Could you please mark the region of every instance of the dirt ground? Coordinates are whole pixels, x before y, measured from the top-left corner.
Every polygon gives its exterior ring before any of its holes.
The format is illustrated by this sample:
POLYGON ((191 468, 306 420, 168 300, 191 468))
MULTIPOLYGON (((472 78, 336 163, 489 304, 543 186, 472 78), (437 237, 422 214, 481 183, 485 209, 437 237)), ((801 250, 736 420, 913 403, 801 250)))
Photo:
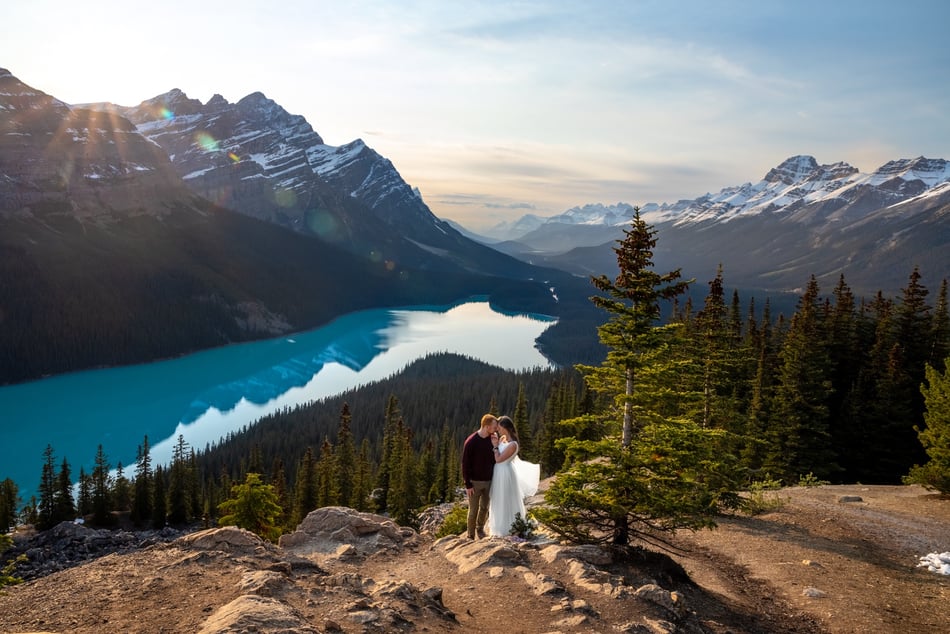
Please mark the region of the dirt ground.
POLYGON ((807 488, 799 487, 780 490, 773 494, 785 502, 780 509, 756 517, 722 517, 716 530, 678 536, 677 543, 683 550, 675 556, 697 584, 730 605, 745 606, 763 613, 772 602, 785 602, 792 610, 813 618, 822 631, 838 633, 896 633, 909 634, 950 632, 950 578, 918 567, 921 556, 950 551, 950 499, 914 486, 880 486, 838 485, 807 488))
MULTIPOLYGON (((654 565, 613 566, 610 572, 632 587, 655 580, 682 595, 691 614, 676 630, 665 629, 662 610, 637 599, 612 597, 574 584, 564 562, 544 560, 541 548, 518 548, 519 566, 494 564, 468 567, 448 558, 445 540, 418 539, 396 552, 383 552, 356 560, 330 557, 315 562, 312 568, 284 560, 278 549, 270 547, 241 555, 186 551, 173 547, 154 547, 126 555, 113 555, 9 589, 0 598, 0 632, 198 632, 220 608, 239 597, 250 579, 277 573, 285 581, 266 592, 289 606, 307 628, 226 630, 230 631, 331 632, 599 632, 820 633, 950 633, 950 578, 916 566, 921 555, 950 551, 950 500, 914 487, 852 486, 783 489, 775 493, 783 502, 781 508, 755 517, 735 516, 720 518, 718 530, 677 534, 668 553, 690 576, 654 565), (450 619, 429 609, 413 610, 398 595, 368 594, 365 588, 395 587, 406 581, 421 591, 440 589, 441 603, 455 615, 450 619), (524 568, 541 577, 560 581, 567 594, 540 594, 525 583, 524 568), (352 618, 375 606, 399 618, 359 624, 352 618), (364 590, 352 592, 344 586, 352 581, 364 590), (630 622, 656 624, 644 629, 630 626, 630 622)), ((479 543, 448 543, 476 551, 479 543)))

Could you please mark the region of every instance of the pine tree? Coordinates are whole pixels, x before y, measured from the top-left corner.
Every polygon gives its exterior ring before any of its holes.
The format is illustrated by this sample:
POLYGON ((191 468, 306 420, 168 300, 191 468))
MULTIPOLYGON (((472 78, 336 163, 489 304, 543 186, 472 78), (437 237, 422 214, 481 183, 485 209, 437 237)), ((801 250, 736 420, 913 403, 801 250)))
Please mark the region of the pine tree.
POLYGON ((77 503, 77 512, 80 517, 85 517, 93 512, 92 495, 92 481, 89 475, 85 473, 84 469, 80 466, 80 472, 78 478, 77 503))
POLYGON ((133 501, 131 518, 135 525, 139 526, 152 519, 152 504, 153 500, 151 459, 148 438, 147 434, 143 439, 143 444, 138 447, 133 489, 133 501))
POLYGON ((437 473, 438 467, 435 443, 430 439, 424 443, 424 445, 418 463, 418 476, 416 487, 420 494, 420 498, 419 502, 424 505, 436 503, 438 499, 437 473))
POLYGON ((112 479, 110 473, 111 468, 106 456, 102 445, 100 444, 97 449, 94 466, 91 476, 91 484, 92 520, 93 524, 100 526, 107 526, 115 523, 111 512, 113 508, 112 499, 112 479))
POLYGON ((48 444, 43 455, 44 459, 42 467, 40 484, 38 488, 39 496, 39 502, 37 508, 37 525, 42 530, 48 529, 55 525, 55 504, 57 488, 54 451, 52 446, 48 444))
POLYGON ((608 347, 607 359, 601 367, 583 367, 581 371, 593 389, 619 395, 623 411, 622 446, 627 447, 643 423, 637 417, 633 395, 639 371, 649 365, 654 354, 665 346, 671 334, 678 326, 657 326, 661 316, 660 302, 672 300, 686 292, 690 283, 681 279, 680 269, 659 275, 652 268, 653 250, 657 243, 655 230, 642 220, 636 208, 631 228, 623 230, 625 237, 614 250, 617 258, 619 273, 614 281, 603 275, 591 279, 594 286, 607 295, 595 295, 590 298, 594 305, 608 312, 611 316, 608 322, 598 328, 600 341, 608 347), (619 380, 621 389, 617 390, 619 380))
POLYGON ((703 309, 699 311, 688 329, 693 344, 687 355, 698 360, 700 369, 698 390, 702 393, 702 409, 698 416, 702 427, 727 429, 739 435, 744 431, 739 423, 741 406, 737 401, 737 395, 743 382, 748 381, 743 371, 749 364, 742 344, 740 311, 738 305, 738 295, 734 296, 731 308, 727 309, 725 298, 721 264, 716 276, 709 284, 710 290, 706 297, 703 309))
POLYGON ((317 500, 317 507, 334 506, 339 505, 339 493, 336 487, 340 475, 337 469, 334 447, 327 437, 322 444, 320 457, 317 466, 318 489, 317 500))
POLYGON ((128 479, 124 474, 124 468, 121 462, 117 463, 115 479, 113 485, 113 502, 114 510, 121 512, 125 512, 131 510, 131 484, 128 479))
POLYGON ((373 486, 373 470, 371 456, 372 451, 369 440, 365 437, 361 443, 357 464, 353 495, 354 499, 353 508, 362 511, 370 510, 371 500, 371 494, 373 486))
POLYGON ((9 478, 5 478, 0 484, 0 534, 4 534, 13 528, 16 524, 17 513, 20 502, 18 487, 13 480, 9 478))
POLYGON ((768 298, 764 306, 761 326, 757 330, 753 346, 757 359, 746 421, 744 444, 740 454, 743 467, 748 470, 754 480, 760 480, 767 450, 766 431, 771 414, 771 408, 777 365, 777 354, 773 337, 774 332, 771 323, 771 306, 768 298))
POLYGON ((941 373, 929 364, 925 370, 926 380, 921 389, 925 404, 924 426, 914 427, 920 441, 929 459, 924 465, 914 465, 905 479, 905 483, 916 483, 944 494, 950 494, 950 357, 944 363, 945 370, 941 373))
MULTIPOLYGON (((683 344, 679 338, 684 324, 659 325, 660 301, 672 301, 688 288, 677 270, 661 276, 651 269, 656 232, 640 219, 639 210, 616 251, 619 273, 614 282, 603 276, 594 279, 594 285, 610 297, 594 296, 591 300, 612 315, 599 329, 601 340, 609 348, 605 362, 599 367, 578 366, 593 389, 613 397, 604 410, 563 423, 600 436, 590 440, 574 438, 561 439, 570 466, 559 473, 544 497, 548 505, 534 511, 539 520, 556 533, 578 542, 611 542, 618 546, 628 546, 632 535, 712 525, 712 517, 723 506, 737 503, 733 488, 737 478, 734 461, 721 453, 723 431, 705 430, 673 407, 680 400, 672 393, 677 385, 666 381, 684 365, 683 344)), ((695 398, 684 393, 685 401, 695 398)))
POLYGON ((335 469, 336 479, 335 487, 338 494, 338 503, 355 509, 357 502, 355 496, 354 477, 356 470, 356 453, 355 442, 351 430, 351 416, 348 404, 344 403, 341 409, 339 425, 337 430, 336 459, 335 469))
POLYGON ((932 323, 931 346, 928 363, 940 373, 945 369, 945 359, 950 356, 950 307, 948 307, 948 282, 945 277, 941 283, 937 301, 934 309, 932 323))
POLYGON ((396 444, 401 442, 399 437, 402 424, 402 416, 397 399, 394 394, 390 396, 385 409, 382 442, 382 454, 377 472, 376 487, 374 494, 377 511, 385 511, 389 505, 388 497, 390 491, 393 468, 394 455, 396 444))
POLYGON ((820 319, 819 287, 816 278, 812 276, 799 302, 798 309, 792 319, 781 348, 779 371, 767 436, 768 445, 765 468, 772 476, 789 484, 797 482, 800 477, 810 473, 823 480, 838 472, 830 436, 828 401, 833 389, 831 383, 831 362, 827 352, 824 325, 820 319))
POLYGON ((435 485, 435 502, 447 502, 451 500, 458 482, 460 458, 457 448, 457 444, 449 428, 448 424, 444 424, 439 439, 439 453, 435 485))
POLYGON ((396 428, 390 461, 390 482, 389 486, 387 511, 394 521, 401 525, 412 526, 415 522, 415 510, 420 505, 417 492, 418 474, 416 461, 412 448, 412 432, 400 420, 396 428))
POLYGON ((155 468, 154 472, 152 492, 152 515, 151 519, 153 528, 161 529, 167 525, 168 509, 167 492, 165 471, 161 465, 155 468))
POLYGON ((287 486, 287 477, 285 467, 282 459, 278 456, 274 461, 271 471, 270 484, 274 487, 274 491, 277 497, 277 502, 281 509, 281 513, 277 520, 277 526, 286 526, 290 518, 291 508, 290 499, 287 486))
POLYGON ((250 531, 269 541, 275 542, 281 533, 278 522, 282 510, 277 500, 277 494, 272 486, 263 483, 259 473, 247 473, 244 483, 232 487, 229 498, 217 506, 221 516, 219 520, 219 526, 236 526, 250 531))
POLYGON ((64 457, 57 478, 57 487, 54 504, 54 522, 71 521, 76 517, 76 507, 73 495, 73 485, 70 467, 66 459, 64 457))
POLYGON ((519 436, 518 446, 519 454, 525 460, 536 461, 536 451, 534 437, 530 422, 524 381, 519 382, 519 388, 515 408, 512 415, 512 419, 519 436))
POLYGON ((318 508, 318 481, 316 465, 312 448, 308 446, 296 472, 294 495, 294 507, 291 519, 291 526, 297 526, 313 510, 318 508))
POLYGON ((191 490, 191 470, 189 445, 180 433, 172 453, 172 460, 169 471, 167 522, 172 525, 178 526, 186 524, 191 518, 191 499, 189 494, 191 490))

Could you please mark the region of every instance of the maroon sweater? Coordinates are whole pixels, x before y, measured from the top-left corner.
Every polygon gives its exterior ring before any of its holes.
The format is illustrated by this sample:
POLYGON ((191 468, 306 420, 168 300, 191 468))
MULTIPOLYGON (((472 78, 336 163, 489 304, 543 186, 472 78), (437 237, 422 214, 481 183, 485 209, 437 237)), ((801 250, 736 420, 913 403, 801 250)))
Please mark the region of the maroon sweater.
POLYGON ((466 488, 472 488, 472 481, 491 481, 495 462, 491 437, 482 437, 475 431, 464 442, 462 454, 462 477, 466 488))

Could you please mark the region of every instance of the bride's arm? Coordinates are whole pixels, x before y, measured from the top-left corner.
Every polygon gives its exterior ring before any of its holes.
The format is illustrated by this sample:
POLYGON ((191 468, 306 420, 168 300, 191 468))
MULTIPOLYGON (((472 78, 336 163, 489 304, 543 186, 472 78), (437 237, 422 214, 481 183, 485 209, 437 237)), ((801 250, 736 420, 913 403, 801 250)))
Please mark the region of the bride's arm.
POLYGON ((494 452, 495 461, 496 463, 503 462, 518 452, 518 443, 513 441, 506 444, 503 451, 496 446, 494 452))

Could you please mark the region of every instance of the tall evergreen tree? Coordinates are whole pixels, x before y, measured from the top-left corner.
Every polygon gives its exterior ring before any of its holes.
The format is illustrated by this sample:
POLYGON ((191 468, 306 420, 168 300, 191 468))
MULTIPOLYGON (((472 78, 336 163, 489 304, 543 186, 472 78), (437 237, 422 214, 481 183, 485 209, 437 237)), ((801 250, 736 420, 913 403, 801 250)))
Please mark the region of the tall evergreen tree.
POLYGON ((756 333, 751 345, 756 357, 756 369, 753 377, 747 416, 744 443, 740 454, 743 467, 748 470, 752 480, 761 479, 767 448, 765 437, 771 413, 771 406, 775 380, 777 363, 776 345, 773 340, 773 329, 771 323, 771 308, 770 301, 766 299, 763 310, 761 326, 755 329, 756 333))
POLYGON ((438 465, 437 466, 435 486, 435 502, 447 502, 453 499, 454 490, 458 483, 460 458, 457 448, 457 443, 449 428, 448 424, 444 424, 439 437, 438 465))
POLYGON ((355 479, 353 495, 354 500, 353 508, 362 511, 370 510, 370 502, 373 485, 373 477, 372 452, 369 440, 368 438, 364 438, 361 443, 355 475, 355 479))
POLYGON ((937 372, 942 372, 945 368, 945 361, 950 355, 950 307, 948 307, 948 282, 945 277, 941 283, 936 304, 934 308, 932 324, 931 345, 928 362, 937 372))
POLYGON ((132 486, 125 474, 123 465, 120 461, 116 467, 116 473, 113 485, 113 504, 114 510, 121 512, 130 511, 131 507, 132 493, 132 486))
POLYGON ((376 477, 376 489, 374 493, 377 510, 384 511, 390 506, 388 499, 393 475, 396 447, 401 442, 402 415, 396 395, 390 395, 385 409, 382 442, 381 440, 382 453, 376 477))
POLYGON ((271 471, 270 483, 277 498, 277 503, 281 509, 281 513, 277 520, 277 526, 287 526, 290 516, 292 510, 287 485, 287 479, 286 470, 282 459, 278 456, 274 461, 271 471))
POLYGON ((168 507, 167 490, 165 469, 161 465, 157 465, 154 471, 152 493, 152 517, 151 519, 153 528, 160 529, 165 527, 167 523, 168 513, 168 507))
POLYGON ((612 315, 599 330, 602 342, 608 346, 607 358, 599 368, 580 366, 588 382, 597 390, 612 396, 614 405, 596 414, 579 418, 585 429, 597 428, 599 418, 606 433, 593 440, 561 439, 571 466, 559 473, 545 496, 547 506, 534 511, 541 521, 555 532, 578 542, 610 542, 620 547, 629 544, 632 535, 686 527, 697 528, 711 525, 713 516, 723 504, 735 504, 736 466, 721 452, 723 431, 705 430, 670 407, 679 399, 669 397, 672 384, 653 379, 669 376, 682 365, 679 355, 669 353, 680 348, 681 324, 658 325, 661 301, 671 301, 687 289, 677 270, 661 276, 652 270, 656 232, 641 220, 638 210, 616 253, 620 272, 614 282, 603 276, 593 282, 610 297, 596 296, 591 300, 612 315))
POLYGON ((57 489, 55 457, 52 445, 48 444, 43 454, 43 461, 40 484, 38 488, 39 500, 37 507, 37 525, 42 531, 51 528, 56 523, 55 510, 55 505, 57 489))
POLYGON ((941 372, 929 365, 925 369, 926 380, 921 389, 925 402, 924 425, 915 427, 920 441, 929 459, 922 465, 914 465, 905 479, 907 483, 917 483, 944 494, 950 494, 950 358, 944 363, 945 369, 941 372))
POLYGON ((335 467, 336 481, 335 486, 338 496, 339 504, 353 508, 358 504, 355 498, 354 476, 356 471, 356 460, 357 460, 355 443, 351 429, 351 416, 348 403, 344 403, 341 409, 339 424, 337 431, 336 454, 336 462, 335 467))
POLYGON ((831 362, 827 352, 824 325, 821 321, 819 290, 816 278, 812 276, 799 302, 798 309, 792 319, 780 352, 779 378, 776 387, 772 414, 767 434, 768 446, 765 468, 772 476, 789 484, 810 473, 819 478, 826 479, 838 471, 830 436, 828 400, 832 393, 831 374, 831 362))
POLYGON ((152 519, 152 504, 153 500, 152 487, 152 474, 150 450, 147 434, 143 440, 143 444, 138 447, 133 489, 133 502, 131 516, 132 522, 139 526, 152 519))
POLYGON ((15 482, 9 478, 5 478, 0 484, 0 533, 5 533, 12 529, 16 524, 19 505, 20 501, 18 488, 15 482))
POLYGON ((88 516, 93 512, 92 493, 92 481, 89 475, 85 473, 84 469, 80 466, 80 472, 78 478, 77 501, 77 511, 79 516, 84 517, 88 516))
POLYGON ((512 414, 512 419, 519 436, 518 447, 519 445, 519 454, 523 459, 531 461, 536 461, 536 451, 533 431, 531 427, 527 403, 527 398, 523 380, 519 385, 515 408, 512 414))
POLYGON ((111 513, 113 508, 111 467, 108 461, 102 445, 98 446, 91 478, 92 492, 92 522, 99 526, 107 526, 115 523, 111 513))
POLYGON ((168 481, 168 497, 167 520, 169 524, 178 526, 186 524, 191 518, 191 501, 190 497, 192 470, 190 460, 189 445, 180 433, 172 452, 172 461, 169 468, 168 481))
POLYGON ((339 493, 336 487, 340 475, 337 469, 334 447, 328 438, 325 438, 321 446, 321 451, 317 466, 318 489, 317 502, 317 507, 334 506, 339 504, 339 493))
POLYGON ((701 371, 697 378, 699 382, 698 388, 702 395, 702 409, 698 416, 702 427, 727 429, 739 435, 744 431, 739 421, 741 406, 737 401, 740 385, 749 378, 744 375, 745 368, 749 365, 741 336, 741 320, 737 294, 733 296, 731 308, 726 307, 721 264, 716 276, 710 283, 703 309, 699 311, 689 327, 690 339, 694 342, 687 354, 698 361, 701 371))
POLYGON ((419 492, 419 502, 423 505, 432 504, 438 502, 438 494, 437 475, 438 465, 436 448, 434 440, 430 438, 424 444, 418 462, 418 476, 416 487, 419 492))
POLYGON ((418 478, 417 466, 412 446, 412 433, 400 419, 396 429, 390 459, 390 476, 387 511, 394 521, 401 525, 412 526, 415 522, 415 511, 420 505, 417 488, 418 478))
POLYGON ((294 507, 291 519, 291 526, 297 526, 313 510, 318 509, 318 479, 316 463, 313 453, 312 447, 308 446, 301 460, 296 473, 294 493, 294 507))
POLYGON ((57 488, 55 496, 54 509, 54 518, 55 523, 73 520, 76 516, 76 507, 73 492, 73 485, 70 467, 64 456, 57 477, 57 488))
POLYGON ((596 389, 616 394, 617 370, 621 371, 623 388, 620 392, 623 415, 622 446, 628 446, 642 423, 637 420, 633 396, 638 372, 651 362, 653 354, 664 346, 675 326, 657 326, 661 316, 660 302, 673 300, 687 291, 690 282, 682 280, 680 269, 663 274, 653 271, 653 251, 656 245, 656 231, 643 220, 636 208, 630 228, 624 230, 624 238, 615 249, 619 272, 613 280, 604 275, 591 279, 594 286, 604 294, 590 297, 593 304, 611 314, 609 321, 598 328, 599 338, 609 349, 606 362, 601 368, 587 367, 582 370, 589 384, 596 389))

